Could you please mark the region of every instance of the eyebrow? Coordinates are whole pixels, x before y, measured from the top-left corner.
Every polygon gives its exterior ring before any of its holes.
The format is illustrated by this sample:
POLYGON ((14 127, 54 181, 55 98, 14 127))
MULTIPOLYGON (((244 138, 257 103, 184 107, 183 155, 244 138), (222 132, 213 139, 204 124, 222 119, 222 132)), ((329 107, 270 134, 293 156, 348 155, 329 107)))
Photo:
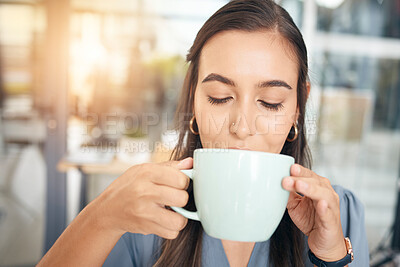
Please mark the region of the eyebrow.
MULTIPOLYGON (((221 75, 214 73, 212 73, 208 75, 203 79, 202 83, 204 83, 212 81, 217 81, 225 84, 231 86, 236 87, 236 83, 230 79, 221 75)), ((256 86, 259 88, 279 87, 283 87, 288 89, 291 90, 292 88, 289 84, 284 81, 280 80, 268 80, 270 81, 265 81, 261 82, 256 86)))
POLYGON ((283 87, 288 89, 290 90, 293 88, 290 85, 285 82, 281 80, 270 80, 272 81, 267 81, 261 82, 258 86, 259 88, 276 87, 283 87))

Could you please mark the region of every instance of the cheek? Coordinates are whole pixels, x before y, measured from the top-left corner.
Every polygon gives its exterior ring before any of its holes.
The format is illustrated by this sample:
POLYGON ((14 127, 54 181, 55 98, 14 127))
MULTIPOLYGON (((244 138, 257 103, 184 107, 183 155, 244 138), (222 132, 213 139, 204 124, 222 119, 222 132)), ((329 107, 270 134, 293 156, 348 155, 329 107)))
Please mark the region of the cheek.
POLYGON ((275 138, 279 138, 279 136, 285 136, 285 134, 289 131, 290 127, 290 123, 288 120, 287 116, 280 114, 276 114, 272 115, 261 115, 257 116, 256 121, 256 125, 257 133, 261 135, 268 136, 274 136, 275 138))
POLYGON ((256 124, 257 134, 261 136, 265 143, 268 143, 273 150, 279 150, 284 143, 295 120, 295 108, 290 109, 286 109, 280 112, 277 112, 266 115, 260 115, 256 117, 255 126, 256 124))
POLYGON ((292 122, 288 121, 288 116, 281 114, 274 114, 276 115, 261 116, 257 116, 256 123, 258 139, 257 143, 264 144, 265 148, 261 150, 273 153, 280 153, 284 144, 291 127, 291 123, 292 122))
POLYGON ((229 117, 228 113, 216 112, 214 110, 210 110, 206 112, 201 112, 197 113, 199 117, 198 121, 198 125, 201 139, 202 139, 203 147, 206 147, 206 143, 212 142, 214 147, 218 147, 218 143, 217 145, 216 142, 220 143, 227 139, 229 135, 229 117))
POLYGON ((205 148, 214 148, 225 147, 229 136, 229 112, 226 112, 222 109, 214 107, 210 107, 209 103, 204 98, 204 101, 199 101, 195 102, 195 108, 196 120, 202 145, 205 148))

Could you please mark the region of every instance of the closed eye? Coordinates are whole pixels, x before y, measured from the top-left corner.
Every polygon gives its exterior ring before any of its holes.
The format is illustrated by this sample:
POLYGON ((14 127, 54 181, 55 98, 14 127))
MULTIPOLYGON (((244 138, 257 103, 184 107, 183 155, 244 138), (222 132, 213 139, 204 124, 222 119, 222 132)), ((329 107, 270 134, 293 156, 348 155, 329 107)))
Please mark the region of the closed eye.
POLYGON ((216 104, 219 105, 217 104, 222 104, 227 102, 233 97, 227 97, 222 99, 214 98, 210 96, 208 96, 208 100, 212 105, 216 104))
POLYGON ((283 107, 284 106, 280 103, 273 104, 265 102, 266 101, 259 100, 262 105, 266 108, 274 111, 278 111, 282 109, 283 107))
MULTIPOLYGON (((261 104, 263 106, 268 109, 273 111, 277 111, 281 110, 284 106, 280 103, 272 104, 273 103, 268 103, 264 101, 260 100, 258 100, 261 104)), ((232 99, 232 97, 228 97, 220 99, 211 97, 212 96, 208 96, 208 101, 213 105, 217 105, 226 103, 232 99)))

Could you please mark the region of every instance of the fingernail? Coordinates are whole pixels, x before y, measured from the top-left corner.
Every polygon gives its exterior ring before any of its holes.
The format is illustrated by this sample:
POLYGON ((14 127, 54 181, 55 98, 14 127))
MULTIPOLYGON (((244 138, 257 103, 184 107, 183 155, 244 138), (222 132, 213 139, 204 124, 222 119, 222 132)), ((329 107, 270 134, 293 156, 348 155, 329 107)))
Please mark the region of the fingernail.
POLYGON ((180 161, 177 166, 180 167, 182 167, 186 165, 189 160, 190 162, 190 157, 186 158, 180 161))
POLYGON ((293 173, 295 174, 299 174, 300 172, 300 167, 298 165, 294 165, 293 169, 293 173))
POLYGON ((294 184, 294 180, 290 177, 284 177, 283 180, 284 178, 285 182, 288 186, 292 186, 294 184))

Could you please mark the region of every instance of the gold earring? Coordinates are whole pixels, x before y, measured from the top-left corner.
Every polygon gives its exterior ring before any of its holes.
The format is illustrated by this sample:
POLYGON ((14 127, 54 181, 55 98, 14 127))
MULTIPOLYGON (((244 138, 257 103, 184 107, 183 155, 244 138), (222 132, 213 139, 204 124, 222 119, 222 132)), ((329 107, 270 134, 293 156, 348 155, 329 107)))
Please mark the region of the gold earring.
POLYGON ((297 139, 298 135, 298 128, 296 123, 293 123, 295 133, 293 138, 289 138, 285 139, 289 142, 292 142, 297 139))
POLYGON ((193 116, 190 121, 189 126, 190 131, 195 135, 197 135, 200 133, 195 131, 194 132, 193 125, 194 121, 195 117, 196 116, 193 116))

